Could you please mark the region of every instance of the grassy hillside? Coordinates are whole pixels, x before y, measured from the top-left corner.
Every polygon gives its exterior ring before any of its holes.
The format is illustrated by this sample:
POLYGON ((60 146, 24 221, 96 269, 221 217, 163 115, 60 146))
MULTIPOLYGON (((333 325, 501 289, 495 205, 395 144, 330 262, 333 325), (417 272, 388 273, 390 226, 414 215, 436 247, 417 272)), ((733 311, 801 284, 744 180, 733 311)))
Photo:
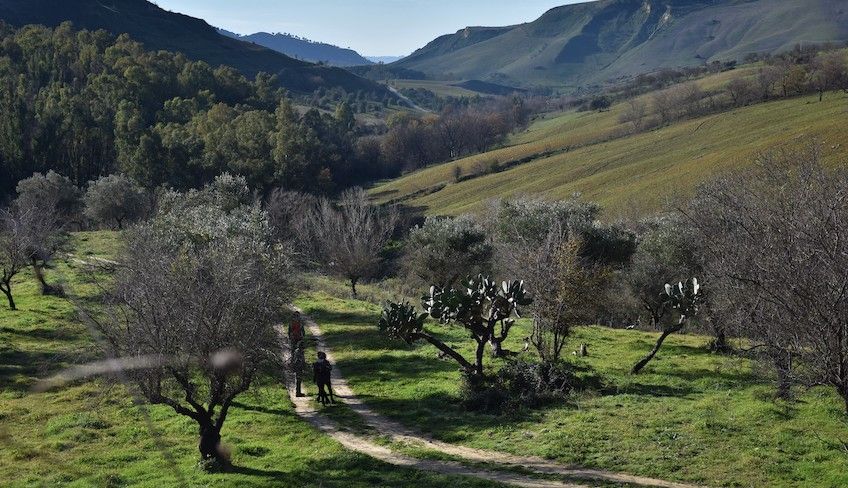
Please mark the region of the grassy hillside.
POLYGON ((478 79, 516 86, 580 86, 650 71, 663 67, 695 66, 716 60, 740 59, 750 53, 785 51, 798 43, 848 40, 848 10, 841 0, 601 0, 554 8, 533 22, 505 28, 469 28, 439 38, 393 65, 423 72, 436 79, 478 79))
POLYGON ((292 91, 310 92, 316 88, 339 86, 349 91, 363 90, 381 92, 382 88, 378 85, 358 77, 342 69, 316 66, 284 55, 258 45, 233 39, 222 35, 202 20, 164 10, 146 0, 77 0, 70 2, 51 0, 0 0, 0 19, 12 25, 41 24, 54 27, 66 21, 72 22, 76 27, 92 30, 103 29, 116 34, 128 33, 134 39, 144 44, 147 49, 181 52, 191 59, 205 61, 213 66, 223 65, 234 66, 251 79, 260 71, 279 75, 281 84, 292 91))
POLYGON ((741 167, 750 163, 757 154, 776 146, 797 144, 812 137, 820 142, 826 163, 848 163, 846 95, 833 92, 820 103, 815 96, 770 102, 685 121, 645 133, 629 135, 617 119, 624 105, 614 106, 608 113, 570 112, 535 122, 526 132, 514 136, 507 147, 453 162, 427 168, 372 188, 372 194, 380 201, 393 200, 424 209, 428 214, 456 214, 478 210, 487 199, 522 194, 538 194, 552 198, 566 198, 578 191, 587 199, 601 203, 609 216, 647 214, 663 209, 676 197, 689 197, 698 184, 722 171, 741 167), (478 166, 495 162, 503 164, 527 159, 532 160, 505 171, 454 183, 454 168, 458 166, 463 174, 473 173, 478 166))
MULTIPOLYGON (((453 362, 438 359, 436 349, 428 345, 409 346, 380 337, 376 328, 380 308, 363 302, 341 300, 319 292, 298 302, 320 322, 339 365, 355 392, 377 411, 448 442, 526 455, 534 454, 569 463, 714 486, 755 487, 836 487, 848 485, 848 457, 840 441, 848 438, 848 425, 839 396, 827 387, 799 392, 798 401, 790 404, 774 401, 770 378, 744 358, 707 353, 705 346, 709 338, 697 336, 672 336, 643 375, 628 375, 629 367, 651 347, 657 334, 595 327, 578 327, 567 350, 575 349, 580 343, 588 343, 589 357, 571 359, 582 375, 599 383, 599 387, 574 396, 566 402, 503 417, 465 412, 459 405, 459 371, 453 362)), ((473 342, 459 329, 430 324, 428 329, 469 355, 473 342)), ((510 334, 508 350, 521 350, 521 339, 527 335, 527 321, 520 321, 510 334)))
MULTIPOLYGON (((415 470, 394 467, 348 451, 296 417, 282 385, 270 378, 242 396, 232 410, 222 435, 233 451, 234 473, 206 474, 197 468, 197 425, 162 405, 143 409, 134 405, 123 386, 102 381, 81 382, 47 393, 33 393, 29 390, 37 379, 47 377, 65 366, 96 358, 92 339, 67 300, 38 295, 35 279, 27 273, 14 282, 20 311, 10 312, 3 303, 0 307, 0 446, 0 486, 18 488, 39 486, 104 487, 133 486, 156 488, 166 486, 276 487, 280 486, 366 488, 374 486, 476 488, 497 486, 461 477, 427 475, 415 470), (156 432, 150 432, 143 412, 148 411, 156 432)), ((113 233, 75 233, 69 256, 59 261, 49 280, 62 280, 86 302, 96 295, 96 287, 83 275, 81 261, 114 256, 118 241, 113 233)))

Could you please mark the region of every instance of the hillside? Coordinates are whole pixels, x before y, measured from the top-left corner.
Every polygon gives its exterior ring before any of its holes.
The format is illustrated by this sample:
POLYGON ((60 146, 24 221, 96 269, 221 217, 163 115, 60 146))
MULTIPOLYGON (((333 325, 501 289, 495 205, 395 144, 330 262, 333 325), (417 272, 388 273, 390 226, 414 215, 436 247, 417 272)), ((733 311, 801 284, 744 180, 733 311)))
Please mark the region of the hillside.
POLYGON ((435 79, 477 79, 515 86, 579 86, 598 83, 667 67, 695 66, 710 62, 744 58, 748 53, 777 52, 784 51, 798 43, 813 43, 848 40, 848 8, 843 0, 602 0, 553 8, 534 22, 503 28, 470 27, 437 39, 392 66, 420 71, 435 79))
POLYGON ((202 60, 213 66, 224 65, 234 66, 249 78, 262 71, 279 75, 283 87, 298 92, 310 92, 319 87, 341 87, 349 91, 361 90, 381 93, 385 90, 378 85, 338 68, 321 67, 289 57, 266 48, 220 35, 204 21, 184 15, 166 11, 145 0, 77 0, 70 2, 59 0, 0 0, 0 19, 12 25, 41 24, 54 27, 66 21, 72 22, 75 27, 92 30, 103 29, 116 34, 127 33, 150 50, 164 50, 181 52, 193 60, 202 60))
MULTIPOLYGON (((846 95, 836 92, 827 95, 820 104, 817 96, 777 100, 681 121, 653 130, 632 134, 618 118, 628 105, 621 102, 605 112, 567 112, 537 120, 525 131, 510 138, 504 147, 456 161, 429 167, 374 187, 370 193, 379 200, 400 202, 432 214, 457 214, 476 211, 489 199, 524 194, 537 194, 552 198, 567 198, 576 192, 603 205, 607 216, 639 217, 663 210, 677 197, 690 197, 698 184, 723 171, 737 169, 751 163, 758 153, 780 146, 802 144, 812 138, 821 144, 825 162, 835 164, 848 162, 848 149, 843 142, 847 134, 844 117, 846 95), (501 169, 492 173, 493 165, 501 169), (456 171, 462 176, 457 183, 456 171)), ((716 86, 727 81, 731 73, 722 73, 700 81, 702 86, 716 86)))
POLYGON ((265 32, 260 32, 243 36, 227 31, 219 29, 218 32, 229 37, 243 41, 253 43, 273 50, 294 58, 314 63, 321 62, 332 66, 343 67, 373 64, 372 62, 353 50, 326 43, 317 42, 287 34, 279 33, 273 34, 265 32))

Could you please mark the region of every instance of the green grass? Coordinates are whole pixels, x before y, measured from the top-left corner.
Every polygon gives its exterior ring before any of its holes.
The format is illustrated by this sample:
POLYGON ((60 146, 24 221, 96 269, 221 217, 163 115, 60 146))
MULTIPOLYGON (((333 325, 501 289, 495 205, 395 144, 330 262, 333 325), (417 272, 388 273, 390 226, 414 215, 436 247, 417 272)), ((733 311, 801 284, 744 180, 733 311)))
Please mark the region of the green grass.
MULTIPOLYGON (((840 442, 848 440, 848 421, 841 401, 831 389, 822 387, 798 392, 798 401, 791 403, 775 402, 770 378, 746 358, 709 354, 704 347, 709 338, 691 335, 673 335, 641 376, 628 375, 629 367, 651 347, 657 334, 592 327, 577 328, 572 349, 581 342, 589 344, 589 358, 571 360, 588 375, 598 377, 603 387, 577 394, 562 404, 501 417, 467 412, 458 406, 459 371, 453 363, 437 359, 436 350, 428 345, 409 347, 380 337, 375 327, 379 307, 363 302, 338 299, 317 291, 299 301, 299 305, 319 320, 341 368, 355 392, 378 412, 449 442, 522 454, 535 454, 568 463, 715 486, 846 486, 848 482, 848 454, 840 442)), ((471 342, 458 329, 429 326, 443 338, 469 354, 471 342)), ((518 351, 528 325, 520 321, 507 347, 518 351)))
POLYGON ((459 82, 455 81, 421 80, 393 80, 389 83, 398 90, 410 88, 421 88, 429 90, 442 97, 452 96, 453 97, 475 97, 482 94, 454 85, 459 82))
POLYGON ((777 146, 802 144, 812 137, 821 144, 826 164, 844 164, 848 155, 846 113, 846 95, 829 92, 822 103, 814 96, 765 103, 678 123, 645 133, 624 135, 616 114, 623 109, 621 103, 605 113, 568 113, 554 119, 543 119, 512 139, 511 146, 461 160, 431 167, 377 186, 370 191, 380 201, 403 199, 407 205, 423 208, 426 213, 451 215, 477 211, 490 198, 532 194, 553 198, 567 198, 576 193, 601 204, 609 216, 641 216, 665 209, 678 198, 689 198, 699 184, 721 172, 750 164, 757 154, 777 146), (533 160, 502 172, 453 183, 453 168, 457 165, 468 175, 478 162, 495 160, 502 163, 528 157, 533 160))
MULTIPOLYGON (((69 365, 97 358, 92 339, 67 300, 54 297, 40 297, 32 273, 24 273, 16 280, 14 289, 20 310, 13 312, 0 303, 0 483, 3 487, 70 486, 74 487, 161 486, 224 486, 241 487, 302 486, 315 487, 432 486, 469 488, 498 486, 462 477, 432 475, 409 469, 395 467, 349 451, 296 417, 281 383, 270 377, 239 398, 224 427, 223 438, 232 451, 235 471, 222 474, 207 474, 197 468, 197 434, 195 424, 164 406, 140 407, 134 405, 123 385, 102 380, 76 383, 47 393, 33 393, 31 388, 37 379, 46 377, 69 365), (148 428, 144 411, 149 413, 156 435, 148 428)), ((83 301, 95 299, 97 288, 85 277, 77 260, 115 256, 119 242, 111 232, 74 234, 70 247, 75 258, 61 258, 49 276, 52 282, 60 280, 83 301)))

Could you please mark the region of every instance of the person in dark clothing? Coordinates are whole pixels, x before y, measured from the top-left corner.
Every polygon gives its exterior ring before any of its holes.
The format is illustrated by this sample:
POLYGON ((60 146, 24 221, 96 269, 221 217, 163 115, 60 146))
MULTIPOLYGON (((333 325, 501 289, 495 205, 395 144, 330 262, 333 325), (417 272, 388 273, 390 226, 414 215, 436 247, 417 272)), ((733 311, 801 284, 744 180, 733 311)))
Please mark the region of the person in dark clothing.
POLYGON ((305 396, 302 391, 302 379, 305 374, 306 364, 305 359, 304 342, 301 341, 293 346, 290 362, 290 368, 295 377, 296 397, 301 397, 305 396))
POLYGON ((318 396, 317 400, 324 405, 328 403, 335 403, 331 383, 331 379, 332 367, 331 363, 327 360, 326 353, 322 352, 317 352, 318 360, 313 363, 313 377, 318 389, 318 396))
POLYGON ((302 380, 306 366, 305 353, 305 345, 303 324, 301 316, 299 312, 295 312, 289 327, 288 332, 290 343, 291 356, 290 363, 290 369, 294 372, 296 387, 296 396, 299 397, 305 396, 302 392, 302 380))

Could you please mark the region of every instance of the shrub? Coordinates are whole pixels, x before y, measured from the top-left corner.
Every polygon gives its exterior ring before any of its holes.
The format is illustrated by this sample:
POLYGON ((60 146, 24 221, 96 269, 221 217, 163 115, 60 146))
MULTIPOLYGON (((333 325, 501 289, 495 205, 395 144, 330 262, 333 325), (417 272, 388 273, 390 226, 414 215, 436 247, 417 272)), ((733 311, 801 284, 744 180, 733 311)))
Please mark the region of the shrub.
POLYGON ((461 387, 460 394, 463 406, 468 410, 499 414, 526 408, 533 408, 564 399, 577 387, 578 381, 571 366, 565 363, 538 363, 521 360, 509 361, 494 377, 480 377, 466 376, 461 387))

